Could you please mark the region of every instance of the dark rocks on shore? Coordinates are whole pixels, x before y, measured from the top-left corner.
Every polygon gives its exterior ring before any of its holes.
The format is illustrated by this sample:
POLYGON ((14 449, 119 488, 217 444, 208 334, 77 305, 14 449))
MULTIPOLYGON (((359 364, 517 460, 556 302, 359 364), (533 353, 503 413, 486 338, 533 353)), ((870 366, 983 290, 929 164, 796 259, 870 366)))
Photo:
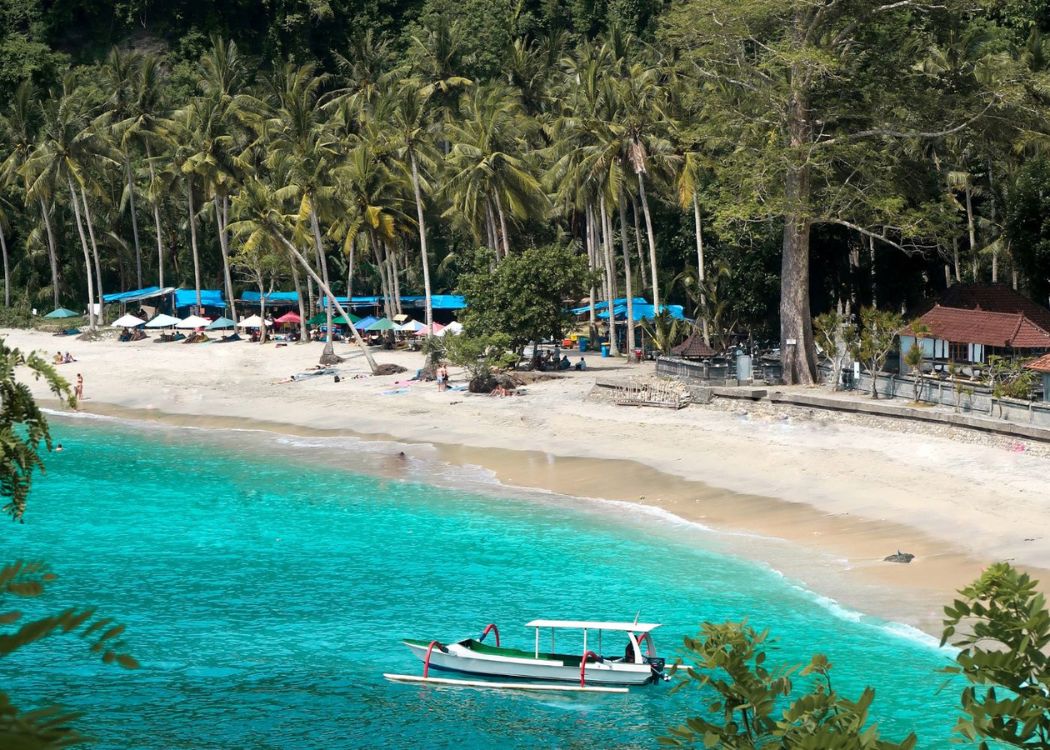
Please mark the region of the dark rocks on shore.
POLYGON ((895 554, 885 557, 883 561, 897 563, 910 563, 916 555, 898 550, 895 554))

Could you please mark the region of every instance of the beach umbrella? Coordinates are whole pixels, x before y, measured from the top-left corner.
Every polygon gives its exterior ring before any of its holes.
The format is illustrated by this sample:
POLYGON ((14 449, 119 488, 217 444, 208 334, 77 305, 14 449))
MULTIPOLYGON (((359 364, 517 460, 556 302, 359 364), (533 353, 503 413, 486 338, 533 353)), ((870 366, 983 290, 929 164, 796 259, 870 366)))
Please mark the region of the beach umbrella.
POLYGON ((109 327, 114 328, 132 328, 144 325, 145 321, 131 314, 126 314, 118 319, 109 327))
POLYGON ((302 318, 294 312, 290 311, 274 320, 277 324, 298 323, 302 322, 302 318))
POLYGON ((191 315, 186 318, 181 320, 176 324, 176 328, 183 329, 194 329, 203 328, 209 325, 211 323, 208 319, 195 315, 191 315))
POLYGON ((210 323, 206 328, 206 330, 221 330, 234 328, 235 322, 227 317, 221 317, 210 323))
POLYGON ((259 328, 263 326, 263 320, 257 315, 253 315, 241 321, 237 326, 243 328, 259 328))
MULTIPOLYGON (((432 325, 434 335, 440 335, 440 332, 444 329, 443 325, 435 321, 432 325)), ((418 330, 416 335, 423 336, 430 334, 430 327, 424 325, 420 330, 418 330)))
MULTIPOLYGON (((338 325, 353 325, 362 319, 361 318, 352 314, 349 314, 349 320, 345 317, 340 315, 333 318, 333 324, 338 325)), ((322 316, 322 323, 325 322, 324 316, 322 316)))
POLYGON ((355 328, 360 331, 364 331, 368 329, 368 327, 377 321, 375 317, 370 315, 357 321, 354 325, 355 328))
POLYGON ((446 335, 446 334, 457 335, 463 331, 463 326, 456 321, 452 321, 441 330, 435 332, 435 336, 442 337, 446 335))
POLYGON ((318 313, 308 319, 307 323, 312 326, 323 325, 327 323, 327 317, 326 313, 318 313))
POLYGON ((399 327, 399 330, 406 332, 415 333, 426 330, 426 326, 419 321, 409 320, 399 327))
POLYGON ((178 318, 164 314, 160 314, 145 324, 145 328, 168 328, 176 326, 181 321, 178 318))
POLYGON ((386 331, 395 330, 399 327, 394 322, 384 317, 376 321, 364 329, 369 332, 386 331))
POLYGON ((50 319, 79 317, 80 314, 63 307, 60 307, 45 315, 44 317, 50 319))

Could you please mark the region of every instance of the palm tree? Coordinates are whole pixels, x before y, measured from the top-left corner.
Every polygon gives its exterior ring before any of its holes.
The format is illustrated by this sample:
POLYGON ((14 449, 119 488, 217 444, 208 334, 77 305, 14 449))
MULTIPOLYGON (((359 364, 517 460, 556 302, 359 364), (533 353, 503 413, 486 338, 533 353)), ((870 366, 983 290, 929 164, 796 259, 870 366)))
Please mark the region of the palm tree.
POLYGON ((423 277, 425 304, 425 321, 429 332, 433 327, 432 294, 422 191, 422 186, 430 187, 420 173, 420 164, 427 173, 435 170, 437 159, 432 127, 427 121, 427 100, 417 81, 408 80, 397 93, 396 101, 387 128, 399 159, 398 163, 403 168, 407 165, 416 209, 423 277))
POLYGON ((546 197, 529 161, 518 154, 528 152, 526 139, 529 122, 524 116, 518 98, 502 85, 492 84, 478 88, 466 99, 462 121, 450 124, 448 132, 452 147, 447 160, 450 174, 447 185, 452 206, 443 215, 465 220, 476 237, 480 237, 478 229, 483 223, 492 248, 504 256, 510 253, 508 216, 521 220, 540 214, 546 203, 546 197))
MULTIPOLYGON (((230 270, 228 227, 229 197, 249 167, 242 154, 248 147, 247 126, 254 123, 261 111, 260 103, 244 91, 247 84, 247 69, 235 43, 212 36, 212 47, 201 59, 199 66, 201 95, 195 98, 183 111, 185 130, 191 137, 189 153, 180 167, 192 185, 194 181, 201 186, 205 199, 212 200, 222 259, 225 291, 235 318, 236 316, 235 298, 230 270)), ((192 201, 192 187, 189 192, 192 201)))
MULTIPOLYGON (((81 218, 81 202, 85 209, 89 208, 85 186, 90 178, 87 167, 91 159, 109 160, 105 145, 96 129, 92 127, 75 91, 74 80, 69 75, 64 79, 61 95, 53 94, 42 103, 43 116, 39 143, 22 167, 29 182, 28 193, 34 197, 56 194, 63 184, 67 187, 83 249, 88 287, 88 311, 89 325, 93 330, 96 326, 94 311, 96 285, 84 225, 86 220, 92 233, 89 214, 81 218)), ((101 287, 101 280, 97 249, 93 242, 95 261, 94 272, 101 287)), ((99 310, 101 314, 101 290, 99 290, 99 310)))
MULTIPOLYGON (((276 193, 257 178, 249 178, 233 201, 233 211, 238 220, 230 225, 230 230, 245 238, 244 245, 248 248, 272 238, 284 246, 288 253, 313 280, 345 319, 349 321, 351 317, 336 298, 334 293, 292 241, 287 238, 289 230, 289 217, 280 213, 277 207, 281 202, 276 193)), ((373 374, 379 373, 378 366, 356 328, 351 325, 350 329, 373 374)))
POLYGON ((705 294, 706 274, 701 213, 698 196, 702 166, 701 157, 697 151, 688 151, 682 157, 676 181, 677 195, 680 207, 684 209, 691 207, 693 212, 697 259, 697 282, 699 290, 699 308, 701 312, 701 327, 704 343, 710 346, 710 333, 705 294))
POLYGON ((137 218, 135 207, 134 173, 130 154, 138 148, 144 155, 149 174, 147 194, 153 215, 157 252, 158 286, 164 287, 164 252, 159 205, 162 192, 157 189, 157 177, 153 150, 164 145, 163 122, 162 115, 164 111, 162 70, 159 57, 154 54, 137 54, 130 57, 130 63, 115 53, 110 56, 114 91, 125 90, 120 99, 113 98, 109 103, 114 121, 112 127, 118 149, 124 155, 127 180, 127 191, 131 215, 136 257, 136 269, 140 288, 142 284, 141 267, 142 263, 137 218))
POLYGON ((136 80, 141 63, 140 54, 113 47, 107 57, 101 70, 104 85, 111 93, 105 105, 105 111, 112 130, 111 134, 116 148, 123 158, 123 167, 126 184, 126 194, 132 226, 135 257, 137 288, 143 289, 142 259, 135 202, 135 183, 131 157, 131 139, 126 124, 133 116, 133 100, 136 80))
MULTIPOLYGON (((272 95, 277 109, 265 122, 266 143, 271 155, 268 160, 271 167, 278 158, 287 166, 286 181, 275 194, 281 200, 294 200, 298 207, 296 237, 311 238, 323 282, 329 286, 328 265, 321 229, 321 213, 327 217, 338 213, 338 190, 329 179, 331 162, 336 161, 338 141, 325 127, 318 96, 325 79, 317 75, 315 64, 296 66, 287 63, 271 80, 272 95)), ((326 345, 321 358, 322 364, 330 364, 335 359, 332 335, 333 301, 330 297, 325 304, 327 323, 326 345)))
POLYGON ((29 190, 29 181, 23 168, 36 146, 36 133, 38 126, 39 110, 36 104, 35 90, 28 80, 19 85, 11 99, 7 110, 0 119, 0 133, 9 150, 7 156, 0 164, 0 183, 11 186, 20 183, 23 190, 24 200, 27 207, 35 200, 38 204, 46 232, 51 274, 51 283, 54 307, 59 307, 60 293, 59 266, 55 239, 50 216, 50 193, 42 191, 34 199, 29 190))

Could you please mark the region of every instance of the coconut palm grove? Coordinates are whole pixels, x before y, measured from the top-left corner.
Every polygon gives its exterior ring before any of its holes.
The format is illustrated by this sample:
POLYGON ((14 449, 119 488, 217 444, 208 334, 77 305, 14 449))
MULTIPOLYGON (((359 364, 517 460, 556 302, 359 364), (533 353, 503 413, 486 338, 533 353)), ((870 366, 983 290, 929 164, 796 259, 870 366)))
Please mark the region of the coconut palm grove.
POLYGON ((1045 300, 1050 234, 1043 217, 1050 172, 1041 151, 1046 144, 1050 11, 1040 2, 735 2, 731 0, 530 2, 254 3, 47 3, 13 0, 4 4, 0 48, 2 212, 6 316, 65 305, 83 310, 109 292, 155 285, 223 289, 230 300, 245 288, 292 287, 320 295, 313 278, 289 250, 293 244, 335 294, 380 294, 396 308, 400 294, 454 293, 480 247, 499 260, 531 247, 560 245, 587 257, 596 301, 642 295, 657 305, 679 302, 716 338, 732 330, 783 348, 785 381, 807 383, 816 378, 811 315, 830 309, 909 306, 959 281, 1002 281, 1045 300))

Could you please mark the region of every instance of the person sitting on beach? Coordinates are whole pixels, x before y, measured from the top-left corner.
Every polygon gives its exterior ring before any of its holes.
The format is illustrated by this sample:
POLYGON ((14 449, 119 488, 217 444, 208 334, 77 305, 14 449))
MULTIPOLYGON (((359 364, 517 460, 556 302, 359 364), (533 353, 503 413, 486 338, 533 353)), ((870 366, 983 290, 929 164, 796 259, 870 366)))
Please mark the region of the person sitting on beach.
POLYGON ((63 363, 73 363, 77 361, 71 354, 67 351, 64 356, 63 363))
POLYGON ((585 371, 587 367, 585 360, 582 356, 575 366, 575 371, 585 371))
POLYGON ((63 357, 61 352, 57 352, 53 358, 53 364, 61 364, 64 362, 63 357))
POLYGON ((558 370, 569 370, 571 366, 568 356, 564 354, 559 362, 558 370))

